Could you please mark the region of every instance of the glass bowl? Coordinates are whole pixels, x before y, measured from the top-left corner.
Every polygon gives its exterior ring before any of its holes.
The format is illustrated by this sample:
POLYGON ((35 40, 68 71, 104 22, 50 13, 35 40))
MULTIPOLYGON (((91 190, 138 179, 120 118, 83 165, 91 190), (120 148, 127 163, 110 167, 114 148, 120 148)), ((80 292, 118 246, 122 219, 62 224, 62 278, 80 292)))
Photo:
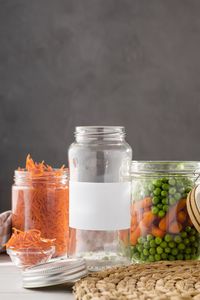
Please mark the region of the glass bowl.
POLYGON ((39 264, 48 262, 52 257, 55 252, 55 246, 51 246, 49 249, 45 250, 40 250, 32 248, 22 249, 16 250, 9 248, 7 249, 7 253, 10 257, 12 262, 18 267, 22 269, 23 269, 34 266, 39 264))

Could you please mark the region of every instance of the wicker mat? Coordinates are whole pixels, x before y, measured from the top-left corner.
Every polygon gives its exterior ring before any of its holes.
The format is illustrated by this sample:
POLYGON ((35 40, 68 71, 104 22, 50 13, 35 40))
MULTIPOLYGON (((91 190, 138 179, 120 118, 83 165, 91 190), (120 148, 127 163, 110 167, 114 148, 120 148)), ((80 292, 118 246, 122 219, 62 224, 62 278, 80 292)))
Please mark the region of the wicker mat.
POLYGON ((74 285, 74 292, 77 300, 87 300, 91 299, 95 300, 99 299, 104 300, 111 300, 119 299, 117 300, 136 299, 169 299, 174 300, 179 299, 183 300, 190 299, 200 299, 200 261, 178 261, 174 262, 162 262, 147 264, 137 264, 126 267, 113 268, 108 270, 90 274, 90 275, 79 281, 74 285))

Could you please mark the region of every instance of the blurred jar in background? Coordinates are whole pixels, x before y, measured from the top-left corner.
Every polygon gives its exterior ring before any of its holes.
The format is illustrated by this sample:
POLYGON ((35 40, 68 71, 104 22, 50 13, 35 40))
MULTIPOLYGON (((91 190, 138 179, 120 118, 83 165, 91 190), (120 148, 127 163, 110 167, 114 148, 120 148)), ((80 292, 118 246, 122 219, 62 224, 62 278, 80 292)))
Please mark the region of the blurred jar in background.
POLYGON ((70 222, 70 236, 69 255, 76 257, 84 257, 90 269, 100 269, 103 267, 127 263, 129 259, 126 252, 128 248, 130 220, 130 185, 129 178, 124 176, 128 171, 132 157, 132 152, 131 147, 125 142, 125 132, 124 127, 110 126, 92 126, 86 127, 76 127, 75 136, 75 142, 70 146, 69 151, 70 187, 70 222), (124 244, 127 246, 125 249, 124 244))

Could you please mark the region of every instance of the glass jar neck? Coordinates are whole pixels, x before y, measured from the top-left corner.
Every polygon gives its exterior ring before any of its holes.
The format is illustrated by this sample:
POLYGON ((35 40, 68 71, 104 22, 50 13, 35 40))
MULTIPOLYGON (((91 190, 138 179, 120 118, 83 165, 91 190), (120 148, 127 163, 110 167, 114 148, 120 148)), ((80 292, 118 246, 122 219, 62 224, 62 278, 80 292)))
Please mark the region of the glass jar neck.
POLYGON ((125 137, 125 128, 120 126, 80 126, 75 128, 75 138, 77 142, 81 142, 102 141, 113 141, 120 142, 124 141, 125 137))
POLYGON ((68 181, 69 177, 68 175, 68 171, 66 170, 59 171, 54 169, 52 172, 45 172, 45 174, 39 174, 35 175, 28 171, 20 170, 15 170, 14 175, 14 184, 18 186, 23 185, 43 184, 48 185, 66 185, 68 181))
POLYGON ((190 176, 199 177, 200 175, 200 162, 196 161, 133 161, 131 167, 131 175, 134 176, 146 176, 150 177, 162 175, 165 176, 170 175, 170 177, 173 176, 190 176))

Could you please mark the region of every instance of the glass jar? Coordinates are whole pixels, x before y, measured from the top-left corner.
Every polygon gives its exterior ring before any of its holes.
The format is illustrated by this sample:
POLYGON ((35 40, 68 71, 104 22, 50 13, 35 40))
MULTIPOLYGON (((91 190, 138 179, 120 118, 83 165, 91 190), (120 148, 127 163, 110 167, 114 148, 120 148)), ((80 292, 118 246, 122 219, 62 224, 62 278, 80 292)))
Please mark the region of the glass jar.
POLYGON ((75 136, 75 142, 70 146, 69 151, 70 187, 70 245, 69 252, 72 257, 84 257, 90 269, 99 269, 109 266, 123 263, 127 263, 128 259, 123 252, 122 243, 127 244, 129 240, 130 212, 130 179, 123 177, 130 165, 132 157, 132 151, 130 146, 126 143, 124 127, 110 126, 105 126, 101 127, 95 126, 85 127, 76 127, 75 136))
POLYGON ((32 229, 40 230, 43 238, 57 239, 55 240, 56 251, 54 257, 63 256, 67 255, 69 235, 69 221, 68 172, 64 170, 58 172, 54 169, 53 171, 42 175, 33 176, 30 172, 22 170, 15 170, 14 183, 12 187, 12 226, 19 230, 26 231, 32 229))
POLYGON ((141 262, 146 261, 150 262, 164 260, 181 260, 198 259, 200 252, 199 234, 192 224, 187 211, 186 202, 187 195, 198 182, 200 173, 200 162, 160 161, 133 161, 131 169, 132 183, 131 223, 130 239, 131 249, 131 259, 135 262, 141 262))

